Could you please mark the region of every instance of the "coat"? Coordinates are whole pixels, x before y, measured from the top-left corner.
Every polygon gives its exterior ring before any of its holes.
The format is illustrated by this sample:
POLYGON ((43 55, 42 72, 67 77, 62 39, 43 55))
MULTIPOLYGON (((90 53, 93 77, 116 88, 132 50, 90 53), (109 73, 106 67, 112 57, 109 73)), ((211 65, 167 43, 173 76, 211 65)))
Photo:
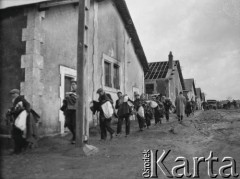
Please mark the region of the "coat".
POLYGON ((179 115, 183 116, 185 111, 186 99, 183 95, 179 95, 176 99, 175 103, 176 107, 176 111, 177 115, 179 115))
POLYGON ((13 107, 12 107, 10 112, 6 115, 12 116, 14 125, 15 121, 19 114, 25 110, 26 110, 27 114, 26 123, 26 141, 32 144, 34 145, 32 146, 37 146, 38 134, 37 127, 36 123, 37 123, 40 117, 33 109, 31 109, 30 105, 26 99, 22 96, 18 96, 14 101, 13 103, 13 107), (18 104, 22 103, 22 107, 18 107, 18 104))

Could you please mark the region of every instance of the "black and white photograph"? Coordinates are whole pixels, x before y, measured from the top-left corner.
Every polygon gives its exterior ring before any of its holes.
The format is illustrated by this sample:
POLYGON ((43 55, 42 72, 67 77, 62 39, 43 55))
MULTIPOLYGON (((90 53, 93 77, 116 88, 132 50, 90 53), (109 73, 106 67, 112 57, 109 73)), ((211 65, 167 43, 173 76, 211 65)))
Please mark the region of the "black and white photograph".
POLYGON ((93 179, 194 178, 207 179, 240 178, 240 0, 0 0, 0 179, 93 179))

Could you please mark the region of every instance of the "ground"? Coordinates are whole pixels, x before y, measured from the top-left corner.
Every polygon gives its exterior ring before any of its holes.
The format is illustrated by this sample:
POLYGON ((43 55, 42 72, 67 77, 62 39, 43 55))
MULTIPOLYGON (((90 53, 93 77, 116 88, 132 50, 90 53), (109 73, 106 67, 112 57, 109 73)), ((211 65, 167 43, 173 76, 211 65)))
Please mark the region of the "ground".
MULTIPOLYGON (((211 150, 214 156, 219 158, 219 162, 214 162, 213 172, 219 174, 218 169, 224 165, 229 164, 229 162, 225 163, 221 162, 223 157, 228 156, 232 157, 236 160, 237 167, 236 171, 240 173, 240 119, 240 110, 212 110, 210 111, 197 111, 194 116, 184 119, 183 124, 178 123, 176 117, 172 115, 169 123, 165 122, 161 125, 156 126, 152 125, 150 129, 146 129, 142 132, 138 132, 137 123, 132 120, 131 135, 127 138, 123 137, 114 138, 112 141, 108 140, 104 142, 99 141, 99 134, 91 136, 89 143, 99 148, 99 152, 95 155, 91 156, 84 156, 80 149, 76 148, 70 144, 69 140, 71 136, 60 137, 60 136, 44 138, 39 141, 39 148, 33 150, 27 153, 19 155, 9 155, 8 151, 4 151, 2 159, 2 178, 7 179, 29 179, 84 179, 137 179, 143 178, 142 171, 144 164, 142 151, 149 149, 158 149, 160 157, 163 150, 172 150, 163 162, 170 170, 179 163, 173 161, 179 156, 184 156, 190 163, 190 172, 192 172, 193 164, 193 157, 208 157, 211 150)), ((204 162, 199 165, 200 178, 210 178, 207 173, 207 163, 204 162)), ((158 171, 158 178, 167 178, 159 169, 158 171)), ((225 172, 229 173, 230 169, 225 172)))

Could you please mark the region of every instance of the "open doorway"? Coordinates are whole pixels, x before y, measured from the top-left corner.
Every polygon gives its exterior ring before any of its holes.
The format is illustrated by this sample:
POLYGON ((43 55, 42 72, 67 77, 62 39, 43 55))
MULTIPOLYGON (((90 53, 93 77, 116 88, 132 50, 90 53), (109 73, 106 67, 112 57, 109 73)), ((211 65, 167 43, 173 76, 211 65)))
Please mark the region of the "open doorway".
POLYGON ((68 67, 62 66, 60 66, 60 77, 61 75, 60 91, 59 96, 60 100, 59 115, 60 129, 60 133, 63 134, 65 130, 64 128, 65 118, 64 114, 63 113, 60 109, 61 105, 62 106, 64 98, 65 98, 66 92, 72 91, 71 90, 71 82, 72 80, 76 80, 76 70, 68 67))

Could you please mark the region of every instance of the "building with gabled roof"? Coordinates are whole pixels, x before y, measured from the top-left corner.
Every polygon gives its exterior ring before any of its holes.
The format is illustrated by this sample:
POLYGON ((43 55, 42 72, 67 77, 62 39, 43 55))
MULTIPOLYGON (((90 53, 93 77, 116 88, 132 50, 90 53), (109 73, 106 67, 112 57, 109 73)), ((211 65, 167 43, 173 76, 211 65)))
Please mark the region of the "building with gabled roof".
POLYGON ((185 88, 183 92, 184 96, 188 99, 191 100, 196 101, 197 91, 196 93, 195 83, 193 78, 189 79, 184 79, 185 88))
MULTIPOLYGON (((43 135, 64 132, 64 116, 60 108, 66 92, 70 91, 70 81, 77 78, 76 68, 77 60, 78 28, 78 6, 79 0, 27 0, 25 1, 17 1, 12 5, 10 0, 8 5, 1 6, 0 19, 0 59, 0 72, 1 78, 0 83, 1 87, 0 94, 0 118, 4 119, 6 110, 11 106, 11 102, 8 96, 9 91, 14 88, 20 89, 22 95, 31 103, 33 108, 41 117, 39 128, 39 132, 43 135)), ((132 99, 134 92, 144 93, 144 71, 148 71, 148 63, 136 30, 127 6, 125 0, 86 0, 86 5, 84 8, 86 12, 85 21, 85 36, 84 43, 87 68, 83 69, 87 77, 84 81, 86 90, 83 94, 87 96, 85 103, 86 108, 85 113, 84 128, 87 135, 89 124, 93 124, 97 122, 97 118, 93 117, 89 107, 90 101, 99 99, 96 93, 98 88, 102 88, 107 92, 111 94, 114 101, 116 101, 118 91, 128 94, 132 99)))
POLYGON ((170 52, 168 61, 162 61, 149 63, 149 69, 145 74, 145 90, 147 94, 161 94, 165 96, 170 98, 173 101, 175 101, 176 97, 179 93, 179 92, 184 90, 185 86, 181 68, 179 60, 173 60, 173 57, 172 52, 170 52))

